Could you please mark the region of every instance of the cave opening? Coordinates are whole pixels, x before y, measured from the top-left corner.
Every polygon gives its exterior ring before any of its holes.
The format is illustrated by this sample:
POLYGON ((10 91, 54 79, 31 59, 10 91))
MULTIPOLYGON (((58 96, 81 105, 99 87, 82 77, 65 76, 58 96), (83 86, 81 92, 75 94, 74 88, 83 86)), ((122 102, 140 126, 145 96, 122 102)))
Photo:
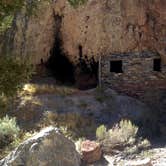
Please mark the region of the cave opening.
POLYGON ((90 88, 95 88, 98 84, 98 69, 99 65, 98 61, 95 61, 94 57, 88 58, 88 56, 83 54, 83 46, 81 45, 78 46, 79 56, 79 61, 77 65, 76 66, 76 76, 75 74, 76 80, 76 85, 79 89, 83 90, 92 89, 90 88))
POLYGON ((74 66, 67 57, 64 52, 62 47, 62 43, 60 29, 61 29, 62 17, 58 15, 55 15, 54 17, 56 28, 55 34, 55 38, 53 47, 50 51, 50 56, 48 60, 45 65, 46 65, 46 67, 52 75, 56 79, 57 83, 68 84, 74 84, 75 80, 74 79, 74 66))
POLYGON ((47 62, 46 61, 46 66, 49 71, 57 81, 59 83, 66 84, 70 85, 75 83, 74 74, 74 67, 73 65, 65 55, 62 50, 61 47, 61 40, 59 39, 57 39, 52 50, 50 52, 50 56, 47 62))
MULTIPOLYGON (((73 64, 68 58, 64 52, 63 49, 63 44, 61 36, 61 31, 62 17, 57 15, 54 16, 56 28, 55 33, 55 38, 53 47, 50 51, 50 55, 48 60, 45 64, 45 65, 49 72, 53 77, 55 77, 57 83, 70 85, 74 85, 78 88, 82 90, 85 90, 93 88, 97 86, 98 84, 98 62, 96 62, 94 58, 89 58, 84 54, 82 45, 78 45, 78 52, 79 60, 77 64, 73 64)), ((43 60, 41 60, 41 63, 43 63, 43 60)))

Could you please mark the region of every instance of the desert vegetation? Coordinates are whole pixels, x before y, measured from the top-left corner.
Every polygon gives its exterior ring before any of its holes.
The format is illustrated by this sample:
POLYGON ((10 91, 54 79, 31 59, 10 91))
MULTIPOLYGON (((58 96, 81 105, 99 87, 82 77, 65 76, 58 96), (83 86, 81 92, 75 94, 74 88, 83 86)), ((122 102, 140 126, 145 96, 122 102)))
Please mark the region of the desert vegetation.
POLYGON ((25 9, 27 10, 28 15, 30 15, 34 12, 36 7, 37 7, 38 0, 29 1, 23 0, 15 0, 9 1, 3 0, 1 1, 0 2, 0 34, 7 30, 7 29, 11 27, 13 19, 14 19, 14 15, 19 11, 24 8, 25 9))
POLYGON ((16 119, 16 118, 10 117, 9 118, 8 113, 14 109, 13 106, 15 105, 13 105, 18 94, 23 87, 23 86, 31 77, 34 71, 32 66, 28 62, 24 62, 9 56, 3 56, 5 57, 0 57, 0 107, 0 158, 1 158, 17 145, 20 143, 23 137, 21 135, 22 132, 17 124, 16 119))
POLYGON ((144 149, 146 149, 150 147, 150 143, 147 139, 143 139, 139 137, 138 138, 137 132, 138 134, 138 127, 133 124, 132 123, 131 121, 127 120, 122 120, 112 128, 107 130, 107 128, 103 125, 99 126, 96 131, 96 136, 99 142, 101 142, 103 150, 106 153, 116 153, 120 151, 123 151, 124 154, 130 154, 137 153, 144 149))
POLYGON ((12 109, 12 106, 14 101, 14 97, 16 97, 18 91, 21 90, 24 84, 25 83, 29 80, 32 75, 34 71, 33 66, 28 63, 28 61, 24 62, 13 58, 14 57, 5 56, 4 57, 0 57, 0 74, 1 72, 0 79, 0 114, 2 115, 6 113, 6 111, 12 109))
POLYGON ((16 122, 15 118, 10 118, 7 116, 1 119, 0 120, 0 147, 4 147, 11 143, 12 142, 16 139, 18 135, 20 130, 16 123, 16 122))
POLYGON ((10 117, 7 115, 0 119, 0 159, 2 159, 4 157, 20 144, 22 142, 36 133, 33 132, 26 132, 21 129, 20 128, 17 123, 16 120, 16 118, 12 117, 10 117))

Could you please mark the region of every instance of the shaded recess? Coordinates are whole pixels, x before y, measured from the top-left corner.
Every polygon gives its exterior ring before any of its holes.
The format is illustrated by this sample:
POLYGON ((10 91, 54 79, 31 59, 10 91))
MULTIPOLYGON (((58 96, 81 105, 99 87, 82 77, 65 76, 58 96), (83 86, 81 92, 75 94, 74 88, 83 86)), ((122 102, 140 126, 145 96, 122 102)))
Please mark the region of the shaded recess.
POLYGON ((95 88, 97 86, 98 82, 98 62, 95 61, 93 57, 89 59, 88 58, 87 56, 83 54, 83 46, 81 45, 78 46, 79 56, 79 62, 76 66, 75 76, 76 78, 76 84, 79 89, 84 90, 92 88, 95 88))
POLYGON ((83 54, 83 47, 82 45, 78 45, 78 54, 79 60, 77 64, 72 64, 68 58, 69 56, 64 54, 63 48, 63 44, 61 36, 61 33, 60 28, 61 30, 62 17, 58 15, 54 15, 55 23, 55 39, 53 47, 50 51, 50 56, 47 62, 46 63, 46 67, 49 71, 56 79, 59 82, 63 84, 75 84, 79 89, 84 90, 96 87, 98 83, 98 62, 95 61, 94 58, 88 59, 88 57, 87 56, 83 54))
POLYGON ((54 15, 56 29, 55 36, 54 46, 53 47, 50 51, 50 56, 47 62, 46 61, 46 66, 47 68, 52 74, 56 79, 58 81, 62 83, 68 83, 66 84, 71 83, 73 84, 75 80, 74 79, 74 67, 73 65, 65 55, 62 48, 62 43, 60 33, 61 24, 62 20, 62 17, 57 15, 54 15))

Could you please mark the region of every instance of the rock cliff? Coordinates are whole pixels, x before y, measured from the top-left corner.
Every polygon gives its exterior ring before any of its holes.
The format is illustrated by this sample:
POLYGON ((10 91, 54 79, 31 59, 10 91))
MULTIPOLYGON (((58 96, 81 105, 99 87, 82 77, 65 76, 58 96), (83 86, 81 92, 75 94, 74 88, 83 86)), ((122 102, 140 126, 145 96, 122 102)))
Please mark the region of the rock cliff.
POLYGON ((9 52, 16 55, 20 55, 25 57, 29 57, 34 64, 38 64, 42 61, 46 62, 49 58, 51 54, 51 50, 55 47, 55 40, 60 40, 61 44, 60 47, 67 58, 76 65, 80 61, 80 57, 87 62, 93 58, 97 61, 99 56, 107 55, 113 53, 138 52, 146 50, 158 52, 162 57, 166 59, 166 47, 165 49, 166 41, 166 0, 88 0, 86 3, 75 8, 69 4, 68 0, 57 0, 50 3, 44 1, 40 2, 34 16, 28 16, 25 10, 16 15, 11 30, 6 34, 6 38, 1 43, 1 51, 9 52), (3 43, 3 42, 5 40, 5 47, 3 43))

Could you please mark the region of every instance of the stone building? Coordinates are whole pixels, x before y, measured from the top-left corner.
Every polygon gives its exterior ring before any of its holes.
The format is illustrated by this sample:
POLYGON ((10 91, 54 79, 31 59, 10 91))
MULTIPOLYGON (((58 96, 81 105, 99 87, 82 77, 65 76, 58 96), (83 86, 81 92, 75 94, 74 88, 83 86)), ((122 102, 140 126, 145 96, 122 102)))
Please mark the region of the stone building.
MULTIPOLYGON (((0 55, 7 55, 18 56, 22 59, 27 59, 34 65, 46 64, 49 69, 51 68, 56 75, 56 78, 62 77, 63 82, 73 77, 79 84, 92 82, 97 83, 97 78, 98 71, 97 66, 99 58, 100 57, 102 61, 102 66, 101 81, 105 84, 121 86, 125 83, 133 83, 142 82, 147 83, 147 80, 150 80, 160 82, 161 77, 165 78, 164 73, 164 66, 160 60, 155 60, 154 64, 159 64, 161 71, 153 71, 153 58, 159 58, 159 55, 151 53, 140 52, 147 50, 161 55, 162 61, 166 60, 166 0, 88 0, 83 4, 76 7, 76 8, 71 5, 68 0, 57 0, 51 3, 44 1, 39 2, 34 15, 29 16, 28 11, 22 11, 15 16, 11 27, 0 40, 0 55), (87 69, 90 65, 93 69, 88 70, 88 77, 87 74, 87 70, 83 70, 80 64, 83 61, 87 69), (119 67, 118 71, 114 70, 114 66, 119 67), (104 56, 117 52, 121 54, 113 54, 109 56, 104 56), (114 60, 118 60, 118 62, 109 62, 114 60), (131 52, 128 54, 123 54, 124 52, 131 52), (75 68, 78 72, 74 72, 75 68), (95 78, 91 77, 95 74, 95 78), (88 82, 89 78, 93 78, 88 82)), ((29 0, 27 0, 27 5, 29 4, 29 0)))
POLYGON ((111 87, 117 89, 123 89, 124 87, 135 86, 142 88, 146 86, 150 86, 158 84, 160 84, 165 80, 166 76, 166 66, 162 61, 159 55, 159 54, 152 52, 148 52, 144 51, 144 52, 133 53, 115 54, 111 54, 107 56, 105 56, 101 58, 100 73, 101 81, 102 85, 111 87))

